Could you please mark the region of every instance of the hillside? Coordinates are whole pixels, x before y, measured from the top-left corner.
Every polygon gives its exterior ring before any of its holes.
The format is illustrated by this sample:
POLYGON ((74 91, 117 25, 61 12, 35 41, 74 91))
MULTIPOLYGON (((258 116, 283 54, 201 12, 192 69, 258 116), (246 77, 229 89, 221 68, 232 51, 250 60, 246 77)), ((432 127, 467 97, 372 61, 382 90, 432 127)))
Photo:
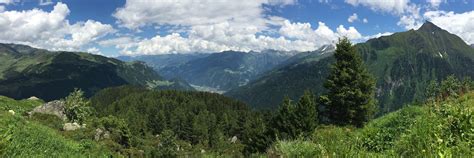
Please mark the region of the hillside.
POLYGON ((272 69, 292 56, 294 54, 287 52, 281 52, 268 50, 263 52, 251 52, 247 53, 245 52, 227 51, 219 53, 213 53, 206 57, 193 60, 191 60, 183 64, 167 66, 158 71, 166 78, 179 78, 184 80, 193 85, 198 89, 204 90, 209 89, 214 89, 214 91, 226 91, 246 84, 261 74, 272 69))
POLYGON ((309 139, 283 140, 276 142, 268 152, 269 156, 298 157, 396 157, 472 157, 474 154, 473 150, 474 144, 474 131, 471 131, 474 127, 474 91, 458 98, 452 98, 445 101, 428 103, 421 105, 411 105, 371 121, 363 128, 328 126, 322 126, 316 129, 309 139))
POLYGON ((91 140, 76 140, 64 137, 65 132, 59 131, 53 127, 57 126, 62 127, 60 119, 54 116, 40 115, 34 115, 30 117, 25 116, 26 112, 30 111, 35 107, 44 103, 40 100, 15 100, 0 95, 0 156, 3 157, 59 157, 70 156, 74 157, 81 156, 95 157, 114 156, 118 156, 114 152, 91 140), (8 112, 10 109, 16 113, 14 114, 8 112))
MULTIPOLYGON (((474 64, 474 49, 469 47, 465 42, 458 37, 444 30, 427 21, 420 29, 397 33, 389 36, 385 36, 367 41, 356 45, 364 60, 369 70, 377 79, 377 97, 382 112, 392 111, 398 109, 403 105, 415 101, 422 101, 425 97, 425 88, 431 80, 439 80, 451 74, 453 74, 459 78, 468 77, 474 78, 474 69, 471 68, 474 64)), ((297 62, 270 72, 266 74, 245 86, 233 90, 224 94, 243 101, 257 108, 273 108, 279 104, 286 95, 293 99, 295 99, 302 95, 305 89, 311 90, 318 95, 324 92, 323 84, 329 72, 329 66, 334 60, 332 56, 328 55, 324 56, 309 56, 301 62, 297 62)))
POLYGON ((19 99, 34 96, 47 100, 62 98, 75 88, 81 88, 89 96, 101 89, 108 87, 128 84, 145 86, 154 89, 168 89, 172 88, 181 89, 193 89, 188 85, 174 81, 167 81, 150 68, 139 62, 126 63, 118 60, 101 56, 86 53, 64 52, 52 52, 40 49, 32 48, 28 46, 11 44, 0 44, 0 95, 3 95, 19 99))

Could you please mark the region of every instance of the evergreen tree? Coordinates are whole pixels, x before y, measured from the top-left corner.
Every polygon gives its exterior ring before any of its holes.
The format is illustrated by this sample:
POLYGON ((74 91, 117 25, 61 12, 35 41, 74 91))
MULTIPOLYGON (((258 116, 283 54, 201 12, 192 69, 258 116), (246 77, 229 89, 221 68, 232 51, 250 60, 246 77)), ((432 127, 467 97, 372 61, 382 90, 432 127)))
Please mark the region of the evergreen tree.
POLYGON ((295 122, 297 127, 295 127, 305 134, 308 134, 314 130, 318 124, 318 117, 317 106, 315 102, 314 95, 309 91, 305 91, 303 96, 300 99, 296 105, 295 110, 296 122, 295 122))
POLYGON ((296 128, 294 123, 296 119, 296 118, 294 114, 295 107, 292 102, 288 97, 285 97, 285 98, 282 104, 279 108, 273 119, 272 118, 272 123, 273 127, 272 128, 274 135, 280 139, 290 139, 296 137, 298 132, 296 128))
POLYGON ((321 96, 320 100, 327 111, 326 115, 331 121, 333 123, 340 125, 354 125, 360 127, 371 118, 373 117, 376 107, 376 101, 374 97, 375 89, 375 80, 369 73, 365 67, 363 62, 359 54, 356 49, 347 38, 341 38, 338 43, 335 54, 336 62, 332 65, 330 73, 324 86, 329 92, 325 95, 321 96))

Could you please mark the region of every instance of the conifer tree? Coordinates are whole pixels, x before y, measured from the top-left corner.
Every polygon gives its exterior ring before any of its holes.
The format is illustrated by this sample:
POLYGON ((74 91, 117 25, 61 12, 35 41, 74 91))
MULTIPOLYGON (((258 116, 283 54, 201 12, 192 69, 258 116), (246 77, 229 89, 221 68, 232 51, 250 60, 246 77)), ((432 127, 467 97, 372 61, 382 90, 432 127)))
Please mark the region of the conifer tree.
POLYGON ((291 100, 287 97, 285 97, 282 104, 279 108, 272 121, 273 128, 272 129, 275 135, 280 139, 290 139, 296 137, 296 136, 298 132, 294 124, 295 120, 296 120, 294 111, 295 109, 294 105, 291 100))
POLYGON ((302 133, 308 134, 314 130, 318 124, 318 119, 317 104, 316 106, 314 95, 309 91, 305 91, 303 96, 300 99, 296 105, 295 110, 296 121, 295 123, 297 127, 295 128, 300 129, 302 133))
POLYGON ((324 87, 328 90, 327 94, 320 97, 320 101, 326 109, 326 117, 328 117, 332 123, 340 125, 353 125, 360 127, 371 118, 373 117, 376 107, 376 101, 374 97, 375 89, 375 80, 368 72, 359 54, 356 49, 348 39, 344 37, 345 38, 340 39, 336 46, 336 51, 334 55, 337 61, 331 66, 331 72, 327 78, 324 87))

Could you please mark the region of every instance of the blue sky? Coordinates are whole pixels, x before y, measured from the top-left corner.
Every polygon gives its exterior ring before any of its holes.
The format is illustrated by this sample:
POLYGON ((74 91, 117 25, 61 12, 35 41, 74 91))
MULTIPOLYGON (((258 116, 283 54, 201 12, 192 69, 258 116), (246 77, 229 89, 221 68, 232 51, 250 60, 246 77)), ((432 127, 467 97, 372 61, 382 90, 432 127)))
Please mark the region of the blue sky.
POLYGON ((359 0, 255 0, 243 1, 221 0, 86 0, 51 0, 0 0, 0 28, 4 30, 0 35, 0 42, 27 44, 37 47, 53 50, 83 51, 110 56, 126 55, 211 52, 218 52, 226 50, 257 51, 272 49, 287 51, 310 51, 326 44, 333 44, 340 36, 346 36, 355 42, 362 42, 368 39, 411 29, 417 29, 426 19, 459 36, 468 43, 474 43, 474 2, 470 0, 359 0))

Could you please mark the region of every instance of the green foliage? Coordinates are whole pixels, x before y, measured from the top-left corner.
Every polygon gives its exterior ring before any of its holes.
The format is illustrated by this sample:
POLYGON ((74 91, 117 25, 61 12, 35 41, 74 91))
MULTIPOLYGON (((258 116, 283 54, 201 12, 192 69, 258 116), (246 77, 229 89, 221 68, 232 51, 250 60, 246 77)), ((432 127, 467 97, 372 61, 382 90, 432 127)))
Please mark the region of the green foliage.
POLYGON ((465 77, 462 81, 458 80, 455 76, 451 75, 445 79, 440 82, 442 83, 438 83, 436 80, 432 80, 428 86, 426 92, 427 90, 427 100, 432 101, 442 101, 448 99, 449 97, 456 98, 460 95, 462 95, 468 92, 474 87, 474 82, 469 78, 471 77, 465 77))
POLYGON ((289 98, 285 98, 282 104, 278 110, 273 118, 271 123, 273 132, 277 138, 282 139, 294 139, 300 136, 307 136, 317 127, 318 123, 318 113, 317 106, 315 102, 314 96, 310 91, 306 91, 296 104, 292 103, 292 102, 289 98))
POLYGON ((245 104, 222 96, 217 94, 200 92, 158 91, 153 91, 144 89, 140 90, 126 86, 104 89, 91 99, 99 117, 111 115, 122 119, 126 121, 133 137, 131 147, 144 148, 154 143, 141 140, 160 134, 165 130, 172 130, 176 136, 178 140, 189 144, 195 149, 201 148, 207 151, 218 153, 240 153, 243 147, 244 153, 255 152, 257 149, 260 153, 265 150, 269 143, 266 134, 266 123, 259 114, 251 111, 245 104), (234 136, 238 137, 239 143, 233 144, 224 143, 234 136))
POLYGON ((329 92, 320 99, 324 107, 327 108, 326 115, 333 123, 341 125, 346 125, 348 124, 360 127, 366 122, 374 116, 376 107, 376 101, 374 97, 375 91, 375 82, 373 78, 366 69, 360 56, 355 48, 347 38, 339 39, 335 55, 336 61, 331 68, 331 72, 324 86, 329 92))
POLYGON ((65 98, 65 114, 69 121, 73 122, 77 122, 81 124, 91 115, 92 111, 90 107, 90 101, 85 98, 84 97, 84 92, 78 89, 75 89, 74 91, 70 93, 70 95, 65 98))
POLYGON ((310 155, 310 157, 398 157, 470 157, 474 155, 473 149, 474 145, 474 117, 474 93, 471 92, 455 98, 449 98, 448 100, 439 102, 430 102, 423 106, 409 106, 371 121, 367 125, 362 128, 341 127, 331 126, 321 126, 315 130, 310 140, 303 140, 299 139, 288 141, 277 141, 270 150, 269 155, 281 155, 287 157, 293 157, 310 155))
POLYGON ((158 150, 157 154, 160 154, 154 156, 161 157, 167 157, 165 158, 173 157, 177 157, 177 147, 178 149, 177 141, 177 137, 172 130, 164 130, 159 137, 159 141, 158 150))
POLYGON ((30 111, 36 107, 44 103, 43 102, 42 100, 30 100, 26 99, 22 100, 14 100, 14 99, 3 96, 0 96, 0 111, 5 111, 12 110, 16 113, 21 114, 19 115, 25 114, 25 113, 30 111))
POLYGON ((106 117, 102 117, 98 119, 98 125, 95 125, 98 127, 110 132, 112 140, 124 146, 125 147, 129 147, 130 145, 130 140, 132 136, 129 127, 128 129, 128 125, 125 120, 118 118, 114 116, 108 116, 106 117))
POLYGON ((66 157, 70 156, 75 157, 79 156, 100 157, 104 157, 114 155, 109 150, 98 145, 92 142, 86 143, 73 141, 65 138, 55 130, 35 122, 28 121, 20 116, 14 116, 9 113, 0 112, 0 157, 66 157))

